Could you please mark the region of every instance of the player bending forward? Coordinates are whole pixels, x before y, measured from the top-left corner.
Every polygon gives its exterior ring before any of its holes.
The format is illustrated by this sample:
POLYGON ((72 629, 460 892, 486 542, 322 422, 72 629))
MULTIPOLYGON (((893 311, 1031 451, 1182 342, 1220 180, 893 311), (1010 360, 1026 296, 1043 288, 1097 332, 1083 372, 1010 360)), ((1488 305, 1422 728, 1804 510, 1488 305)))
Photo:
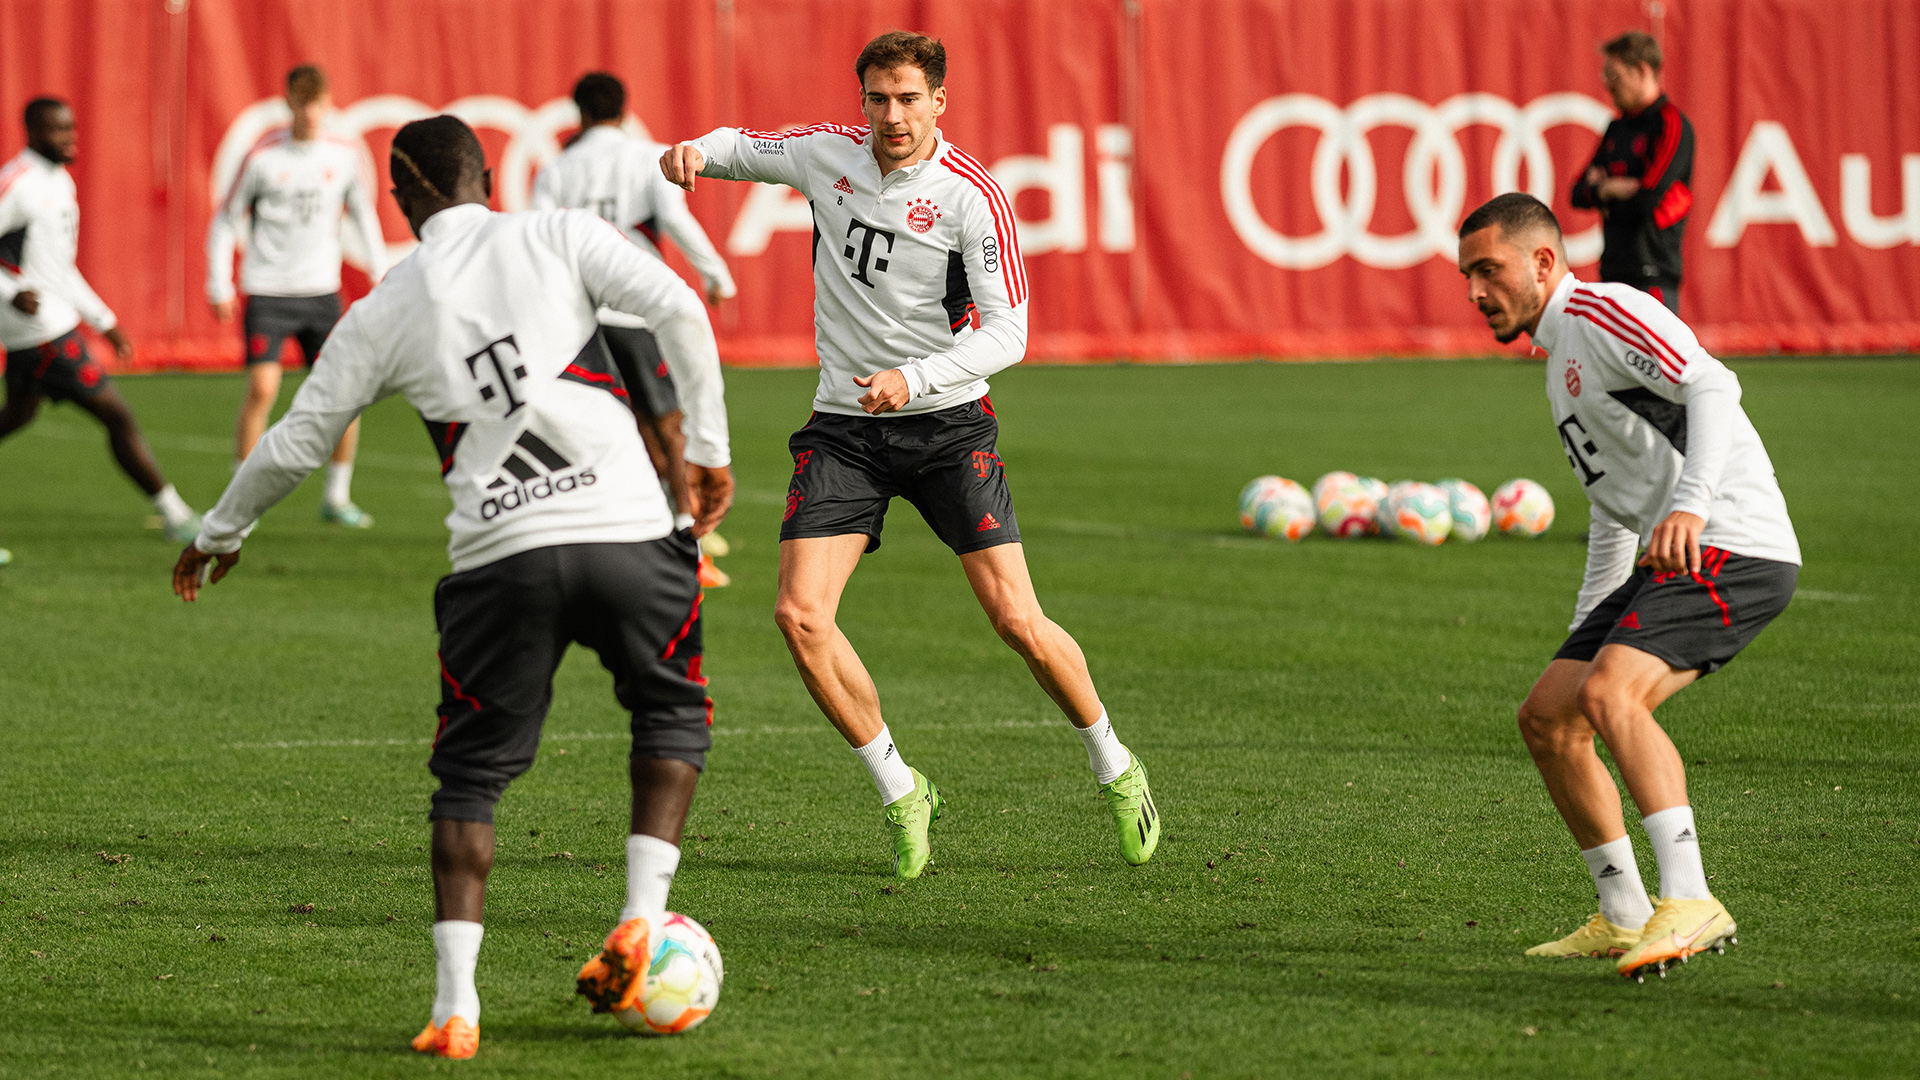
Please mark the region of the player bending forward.
POLYGON ((476 135, 456 117, 440 116, 403 126, 392 142, 393 193, 421 245, 343 318, 284 418, 265 434, 174 569, 174 591, 193 601, 206 571, 214 582, 229 571, 256 519, 317 467, 359 411, 390 394, 402 393, 426 420, 454 506, 448 520, 453 571, 435 590, 443 690, 430 769, 441 781, 431 809, 438 995, 414 1049, 447 1057, 471 1057, 477 1048, 480 1007, 474 979, 486 882, 495 849, 493 807, 509 783, 533 764, 555 670, 570 641, 596 650, 632 720, 632 802, 627 904, 602 956, 587 964, 579 984, 598 1012, 627 1005, 642 989, 650 920, 664 914, 685 817, 710 743, 693 539, 669 509, 597 332, 595 310, 603 305, 645 317, 658 335, 688 407, 689 445, 724 471, 729 442, 715 342, 698 297, 666 267, 642 254, 603 221, 575 211, 497 214, 486 208, 492 182, 476 135))
POLYGON ((118 327, 115 315, 95 293, 75 266, 79 213, 74 182, 66 166, 74 160, 78 139, 72 109, 56 98, 36 98, 25 107, 26 149, 0 169, 0 344, 6 349, 6 402, 0 410, 0 440, 31 423, 44 400, 71 401, 98 419, 108 431, 110 448, 119 466, 149 497, 162 518, 168 538, 182 543, 196 535, 200 521, 161 473, 128 406, 99 365, 92 360, 77 329, 82 319, 104 336, 122 359, 132 356, 132 343, 118 327))
POLYGON ((1520 729, 1555 804, 1578 844, 1598 891, 1600 912, 1567 937, 1528 949, 1528 955, 1617 957, 1618 972, 1633 978, 1733 942, 1736 922, 1708 889, 1681 756, 1653 716, 1653 710, 1687 684, 1724 666, 1787 606, 1797 581, 1801 553, 1768 454, 1740 404, 1740 383, 1659 300, 1626 284, 1579 282, 1568 273, 1559 224, 1546 206, 1527 194, 1499 195, 1470 215, 1460 228, 1459 264, 1474 302, 1501 343, 1526 332, 1547 354, 1547 393, 1564 450, 1592 505, 1587 564, 1570 633, 1518 712, 1520 729), (1657 904, 1644 892, 1615 786, 1592 741, 1603 738, 1638 809, 1659 868, 1661 894, 1657 904))
POLYGON ((1126 862, 1144 864, 1157 846, 1160 823, 1143 765, 1116 739, 1076 641, 1043 614, 1029 577, 1000 458, 986 378, 1022 359, 1026 342, 1027 288, 1010 202, 982 165, 946 141, 934 123, 945 110, 945 51, 939 42, 918 34, 895 31, 868 42, 855 63, 869 129, 826 124, 780 133, 720 129, 662 155, 663 174, 692 191, 696 175, 791 185, 809 199, 816 224, 815 318, 821 374, 812 419, 789 440, 795 463, 782 530, 776 619, 811 695, 870 770, 893 835, 897 875, 917 878, 929 859, 928 828, 943 808, 938 787, 903 762, 881 713, 875 684, 834 619, 842 592, 863 553, 877 550, 890 498, 904 496, 955 553, 998 635, 1024 658, 1037 681, 1081 733, 1096 780, 1113 813, 1126 862))
MULTIPOLYGON (((728 268, 686 205, 684 192, 664 179, 655 163, 665 146, 635 137, 620 129, 625 117, 625 88, 617 78, 604 72, 590 72, 577 81, 572 95, 581 115, 582 130, 556 161, 539 173, 531 201, 535 209, 584 208, 605 219, 644 252, 659 259, 658 237, 663 234, 675 242, 702 276, 707 302, 717 305, 737 292, 728 268)), ((598 315, 603 336, 626 385, 651 456, 684 520, 691 521, 717 475, 700 462, 686 461, 682 410, 655 337, 642 319, 604 308, 598 315)), ((702 586, 721 587, 730 581, 703 553, 700 570, 702 586)))
MULTIPOLYGON (((367 255, 369 276, 378 283, 386 268, 385 243, 358 145, 320 131, 332 103, 323 72, 304 64, 288 73, 286 99, 292 115, 291 126, 269 132, 247 155, 209 229, 207 297, 215 315, 222 323, 232 320, 235 298, 232 270, 237 237, 249 216, 251 227, 241 278, 247 297, 243 326, 248 387, 236 424, 236 460, 246 459, 264 430, 282 381, 279 354, 286 338, 295 338, 310 369, 340 315, 340 225, 344 209, 349 212, 367 255)), ((373 519, 351 501, 351 479, 360 426, 356 419, 344 432, 328 466, 321 519, 352 528, 370 528, 373 519)))

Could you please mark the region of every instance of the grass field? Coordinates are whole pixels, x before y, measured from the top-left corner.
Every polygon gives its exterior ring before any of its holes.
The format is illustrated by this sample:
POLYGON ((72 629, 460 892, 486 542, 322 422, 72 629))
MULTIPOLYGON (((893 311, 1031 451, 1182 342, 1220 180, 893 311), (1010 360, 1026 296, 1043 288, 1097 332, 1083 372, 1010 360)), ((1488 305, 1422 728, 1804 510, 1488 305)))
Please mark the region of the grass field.
MULTIPOLYGON (((1734 665, 1677 697, 1660 715, 1686 757, 1714 886, 1741 923, 1739 948, 1638 987, 1596 962, 1524 960, 1521 949, 1586 919, 1593 889, 1518 740, 1512 713, 1563 634, 1583 558, 1584 504, 1554 437, 1535 364, 1484 362, 1014 370, 995 382, 1003 449, 1041 599, 1083 645, 1120 734, 1151 766, 1167 831, 1149 867, 1121 865, 1077 739, 985 624, 952 558, 904 503, 848 593, 841 621, 873 671, 902 750, 949 794, 931 877, 895 886, 872 785, 806 697, 770 619, 788 432, 807 415, 812 372, 729 373, 740 501, 727 526, 735 584, 706 605, 717 742, 695 807, 673 905, 707 922, 724 948, 729 973, 719 1012, 692 1035, 658 1042, 629 1038, 572 996, 572 975, 608 928, 624 894, 625 721, 590 653, 566 661, 539 764, 506 795, 479 977, 485 1006, 481 1057, 465 1064, 420 1059, 406 1050, 433 996, 424 762, 437 694, 430 588, 445 569, 444 496, 420 422, 396 399, 369 412, 356 493, 379 527, 347 534, 320 526, 316 480, 265 519, 233 576, 188 608, 166 590, 174 549, 139 524, 147 512, 83 414, 60 408, 0 448, 0 544, 17 557, 0 575, 0 1076, 509 1076, 1698 1077, 1911 1076, 1920 1071, 1920 501, 1920 364, 1908 361, 1755 361, 1736 365, 1792 508, 1807 558, 1799 599, 1734 665), (1269 543, 1237 534, 1232 501, 1245 479, 1270 471, 1307 481, 1333 467, 1386 478, 1540 479, 1560 502, 1560 519, 1544 539, 1422 549, 1382 542, 1269 543)), ((238 378, 152 377, 121 381, 182 493, 205 507, 224 484, 238 378)))

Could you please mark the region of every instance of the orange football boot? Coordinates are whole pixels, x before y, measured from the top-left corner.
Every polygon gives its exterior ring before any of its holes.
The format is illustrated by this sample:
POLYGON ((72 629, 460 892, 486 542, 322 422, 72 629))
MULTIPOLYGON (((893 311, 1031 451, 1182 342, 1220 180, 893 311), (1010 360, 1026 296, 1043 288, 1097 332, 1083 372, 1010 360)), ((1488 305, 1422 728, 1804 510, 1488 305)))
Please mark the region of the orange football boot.
POLYGON ((704 588, 714 588, 728 586, 731 580, 729 575, 716 566, 711 556, 703 553, 698 564, 698 576, 699 584, 704 588))
POLYGON ((444 1058, 465 1060, 476 1056, 478 1041, 478 1028, 457 1015, 449 1018, 444 1026, 436 1026, 431 1023, 411 1041, 413 1049, 423 1053, 431 1053, 444 1058))
POLYGON ((613 1013, 632 1008, 644 989, 646 972, 651 956, 649 922, 643 918, 634 918, 621 923, 606 938, 602 952, 584 965, 577 978, 576 992, 590 1001, 593 1013, 613 1013))

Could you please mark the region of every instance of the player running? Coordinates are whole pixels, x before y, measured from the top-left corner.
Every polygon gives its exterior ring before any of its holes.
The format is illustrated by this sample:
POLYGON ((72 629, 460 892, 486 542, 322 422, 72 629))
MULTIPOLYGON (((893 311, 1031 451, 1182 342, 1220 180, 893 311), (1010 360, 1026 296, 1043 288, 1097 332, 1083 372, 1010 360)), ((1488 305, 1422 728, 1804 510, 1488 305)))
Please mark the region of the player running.
MULTIPOLYGON (((260 438, 278 394, 282 373, 278 355, 286 338, 296 340, 310 369, 341 313, 340 227, 343 211, 349 215, 367 254, 369 276, 377 283, 386 270, 386 248, 369 178, 364 175, 359 146, 321 130, 332 103, 324 73, 313 65, 292 68, 286 79, 286 100, 293 116, 290 125, 267 133, 249 153, 209 226, 207 298, 217 319, 231 322, 236 301, 232 270, 238 237, 244 227, 250 230, 240 283, 247 297, 242 323, 248 386, 236 424, 236 459, 244 461, 260 438)), ((345 431, 328 464, 321 519, 352 528, 369 528, 374 520, 351 501, 351 480, 360 427, 357 418, 345 431)))
POLYGON ((949 143, 934 125, 946 106, 944 47, 919 33, 891 32, 868 42, 855 63, 869 128, 824 124, 778 133, 723 128, 669 150, 660 161, 665 176, 692 191, 696 176, 788 184, 809 198, 815 219, 815 319, 821 375, 811 420, 789 440, 795 462, 782 532, 776 620, 814 700, 865 763, 881 796, 900 878, 918 877, 929 859, 928 828, 943 808, 939 789, 902 759, 881 713, 875 684, 835 620, 839 598, 863 553, 877 550, 891 498, 906 497, 956 555, 995 630, 1020 656, 1084 739, 1091 767, 1116 821, 1123 858, 1135 866, 1149 860, 1159 840, 1160 823, 1142 763, 1117 740, 1076 641, 1043 614, 1031 583, 1000 458, 986 378, 1023 358, 1027 331, 1027 288, 1010 201, 982 165, 949 143))
MULTIPOLYGON (((557 160, 538 174, 531 202, 536 209, 584 208, 608 221, 645 252, 659 259, 658 239, 663 233, 680 247, 702 277, 708 302, 715 305, 737 294, 729 269, 686 206, 684 192, 664 179, 656 163, 665 146, 637 138, 620 129, 625 116, 625 88, 610 74, 592 71, 577 81, 572 97, 580 111, 582 130, 557 160)), ((700 496, 712 474, 704 464, 685 461, 682 411, 655 337, 642 319, 605 308, 598 315, 604 338, 628 388, 656 469, 671 487, 671 497, 687 522, 698 512, 688 495, 700 496)), ((718 587, 729 581, 705 553, 700 565, 702 585, 718 587)))
POLYGON ((1525 333, 1547 353, 1547 393, 1563 448, 1592 505, 1587 562, 1570 632, 1519 710, 1519 727, 1554 802, 1577 842, 1598 891, 1600 912, 1567 937, 1526 950, 1528 955, 1617 957, 1617 971, 1633 979, 1734 942, 1735 920, 1708 889, 1681 757, 1652 712, 1684 686, 1723 667, 1788 605, 1797 581, 1801 554, 1769 457, 1740 403, 1740 382, 1660 300, 1627 284, 1580 282, 1568 273, 1559 224, 1545 204, 1524 193, 1497 196, 1468 217, 1460 228, 1459 264, 1474 302, 1501 343, 1525 333), (1644 891, 1625 826, 1619 793, 1593 746, 1596 734, 1604 740, 1638 809, 1659 868, 1661 895, 1656 905, 1644 891))
POLYGON ((76 158, 77 128, 72 110, 60 99, 41 97, 28 103, 24 115, 28 146, 0 170, 0 344, 6 351, 6 402, 0 409, 0 440, 32 423, 44 399, 73 402, 99 420, 107 430, 111 451, 123 471, 150 497, 169 539, 183 543, 198 533, 199 519, 162 475, 130 409, 98 363, 91 358, 78 330, 82 318, 105 337, 122 360, 132 355, 132 345, 109 308, 90 287, 76 266, 79 213, 74 182, 66 167, 76 158))
POLYGON ((441 781, 431 809, 437 991, 429 1026, 412 1043, 417 1051, 470 1058, 477 1048, 480 1005, 474 979, 487 879, 495 851, 494 806, 509 782, 533 765, 553 675, 570 641, 596 650, 632 720, 632 804, 627 903, 605 952, 583 971, 580 988, 600 1011, 625 1007, 641 990, 650 921, 664 914, 684 821, 710 741, 694 539, 675 525, 594 318, 601 305, 645 317, 656 332, 688 408, 688 445, 719 475, 698 527, 711 528, 731 503, 727 426, 716 346, 699 298, 675 275, 591 215, 571 211, 498 214, 486 208, 492 184, 477 136, 454 116, 440 116, 403 126, 392 141, 393 194, 421 246, 343 318, 283 419, 265 434, 174 569, 174 591, 188 601, 231 569, 256 519, 318 466, 356 415, 381 398, 402 393, 426 421, 455 507, 448 518, 452 572, 435 590, 442 682, 440 725, 428 767, 441 781))

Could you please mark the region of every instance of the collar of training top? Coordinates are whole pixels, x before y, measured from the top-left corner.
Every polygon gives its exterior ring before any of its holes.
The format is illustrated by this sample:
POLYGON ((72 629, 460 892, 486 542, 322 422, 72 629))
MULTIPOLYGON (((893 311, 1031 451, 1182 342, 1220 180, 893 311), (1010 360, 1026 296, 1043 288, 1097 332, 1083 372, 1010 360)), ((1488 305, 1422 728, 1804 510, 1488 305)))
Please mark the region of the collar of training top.
MULTIPOLYGON (((932 136, 936 141, 936 150, 930 157, 915 164, 901 167, 886 175, 883 180, 889 184, 913 177, 943 159, 949 153, 950 145, 942 130, 936 127, 932 136)), ((865 142, 868 158, 877 173, 880 165, 875 154, 874 134, 870 127, 865 142)))
POLYGON ((468 227, 493 211, 487 205, 476 203, 460 203, 446 208, 433 214, 421 225, 419 234, 422 242, 427 242, 443 231, 468 227))
POLYGON ((1571 272, 1565 275, 1544 307, 1532 337, 1532 344, 1552 353, 1556 345, 1560 318, 1575 286, 1579 283, 1571 272))

